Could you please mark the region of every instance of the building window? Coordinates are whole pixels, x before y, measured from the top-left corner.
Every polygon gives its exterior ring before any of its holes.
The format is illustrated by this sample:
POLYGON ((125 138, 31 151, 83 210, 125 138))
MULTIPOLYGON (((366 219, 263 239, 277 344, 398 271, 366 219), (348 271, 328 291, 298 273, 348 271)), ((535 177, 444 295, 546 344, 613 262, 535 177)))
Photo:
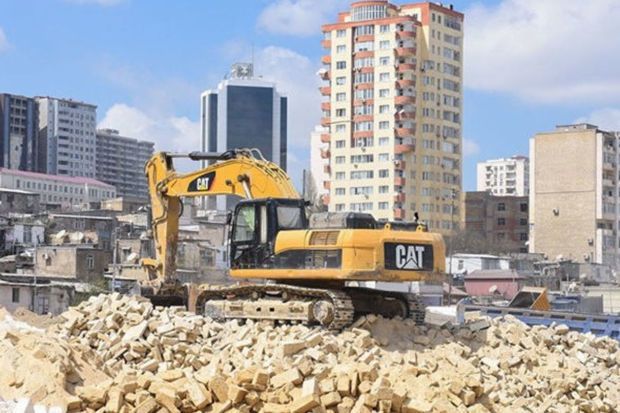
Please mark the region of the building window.
POLYGON ((497 235, 497 239, 500 240, 504 240, 505 238, 505 233, 498 233, 497 235))
POLYGON ((345 195, 346 193, 345 188, 336 188, 335 191, 335 195, 345 195))
POLYGON ((336 35, 336 37, 341 38, 346 36, 346 30, 344 29, 339 29, 341 30, 337 30, 336 35))
POLYGON ((346 129, 346 125, 342 124, 339 124, 335 126, 335 132, 344 132, 346 129))
POLYGON ((385 185, 381 185, 380 187, 379 185, 378 192, 381 194, 388 193, 389 191, 389 186, 385 185))
POLYGON ((344 45, 338 45, 336 48, 336 52, 338 53, 342 53, 346 51, 346 46, 344 45))
POLYGON ((389 32, 390 28, 390 26, 388 25, 381 25, 380 28, 380 32, 383 33, 389 32))
POLYGON ((504 226, 506 223, 505 218, 498 218, 497 221, 497 225, 500 226, 504 226))
POLYGON ((379 48, 382 49, 389 49, 390 47, 390 42, 389 40, 379 41, 379 48))
POLYGON ((528 220, 525 218, 521 218, 520 221, 520 225, 525 226, 528 224, 528 220))
POLYGON ((344 140, 337 140, 336 143, 336 148, 344 148, 346 144, 346 141, 344 140))
POLYGON ((379 62, 380 66, 385 66, 390 65, 390 57, 386 57, 388 56, 384 57, 380 57, 379 62))
POLYGON ((520 233, 520 240, 523 241, 527 241, 528 239, 528 234, 526 233, 520 233))
POLYGON ((94 256, 92 255, 87 255, 86 259, 87 267, 87 268, 92 270, 95 267, 94 262, 94 256))
POLYGON ((521 203, 520 206, 520 211, 523 212, 527 212, 528 210, 528 204, 526 203, 521 203))
POLYGON ((336 96, 336 101, 345 101, 346 99, 346 93, 337 93, 336 96))
POLYGON ((346 82, 346 77, 342 76, 340 77, 336 77, 336 84, 339 85, 344 85, 346 82))
POLYGON ((390 90, 388 89, 380 89, 379 92, 379 97, 385 98, 383 97, 389 97, 390 95, 390 90))
POLYGON ((387 202, 379 202, 378 204, 378 208, 381 210, 385 210, 389 208, 389 203, 387 202))
POLYGON ((389 145, 389 138, 387 137, 380 137, 378 141, 379 146, 385 146, 389 145))
POLYGON ((505 203, 498 203, 497 206, 497 210, 500 211, 504 211, 506 210, 506 206, 505 203))
POLYGON ((345 163, 346 157, 344 156, 336 156, 335 159, 335 163, 337 164, 341 164, 345 163))
POLYGON ((344 180, 346 175, 345 176, 345 172, 337 172, 335 176, 335 179, 338 180, 344 180))
POLYGON ((345 117, 346 115, 346 109, 336 109, 336 117, 345 117))
POLYGON ((346 61, 339 61, 337 62, 336 63, 336 69, 346 69, 346 61))
POLYGON ((20 289, 19 287, 15 287, 13 288, 12 289, 12 303, 19 303, 20 301, 20 289))
POLYGON ((389 129, 389 121, 382 121, 380 122, 379 123, 379 129, 389 129))
POLYGON ((378 173, 380 178, 384 178, 389 177, 389 170, 387 169, 380 169, 378 173))
POLYGON ((336 211, 343 211, 345 207, 345 204, 336 204, 335 207, 336 211))
POLYGON ((379 77, 379 81, 389 81, 390 79, 390 73, 384 72, 386 73, 380 73, 379 77))

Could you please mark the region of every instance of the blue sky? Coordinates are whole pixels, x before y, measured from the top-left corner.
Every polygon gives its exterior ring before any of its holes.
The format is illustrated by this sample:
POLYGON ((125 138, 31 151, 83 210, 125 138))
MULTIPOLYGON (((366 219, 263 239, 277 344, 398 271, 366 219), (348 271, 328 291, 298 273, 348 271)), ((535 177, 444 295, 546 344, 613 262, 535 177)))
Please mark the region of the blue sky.
MULTIPOLYGON (((277 83, 290 99, 290 173, 298 183, 302 167, 308 167, 308 135, 320 117, 317 71, 320 66, 320 23, 336 19, 336 11, 345 9, 349 0, 220 0, 204 1, 182 0, 0 0, 0 91, 22 94, 69 97, 97 104, 99 125, 118 128, 123 134, 156 141, 159 149, 180 151, 199 148, 199 93, 216 85, 235 61, 248 60, 254 50, 257 72, 277 83)), ((592 0, 586 4, 577 0, 505 0, 471 1, 454 1, 455 9, 466 12, 465 22, 464 179, 465 189, 475 189, 475 164, 477 160, 528 153, 528 138, 538 131, 553 129, 555 124, 586 120, 620 130, 620 39, 614 28, 620 19, 620 2, 613 0, 592 0)))

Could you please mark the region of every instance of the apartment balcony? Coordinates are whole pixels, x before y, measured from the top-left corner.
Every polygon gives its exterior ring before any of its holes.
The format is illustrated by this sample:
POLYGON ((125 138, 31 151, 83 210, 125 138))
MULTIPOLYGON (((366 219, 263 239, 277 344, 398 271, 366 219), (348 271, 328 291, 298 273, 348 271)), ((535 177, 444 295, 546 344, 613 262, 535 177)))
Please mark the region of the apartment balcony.
POLYGON ((320 136, 320 141, 323 143, 329 143, 330 141, 330 134, 328 133, 322 133, 320 136))
POLYGON ((372 50, 362 50, 364 51, 359 51, 354 53, 355 58, 363 58, 374 57, 374 51, 372 50))
POLYGON ((399 169, 400 170, 405 169, 406 165, 406 161, 402 160, 395 160, 394 163, 395 169, 399 169))
POLYGON ((415 135, 415 128, 409 127, 396 127, 395 129, 394 127, 395 136, 399 138, 404 138, 411 137, 415 135))
POLYGON ((374 73, 374 67, 370 66, 371 67, 364 67, 353 69, 361 73, 374 73))
POLYGON ((613 163, 607 162, 603 162, 603 169, 606 170, 614 170, 616 169, 616 165, 613 163))
POLYGON ((330 190, 330 181, 324 181, 323 184, 324 189, 329 190, 330 190))
POLYGON ((329 86, 324 86, 319 88, 320 93, 324 96, 330 96, 331 94, 331 87, 329 86))
POLYGON ((323 159, 329 159, 330 157, 330 150, 328 149, 321 149, 321 153, 320 151, 321 157, 323 159))
POLYGON ((405 29, 403 30, 397 30, 396 33, 396 38, 399 39, 413 39, 417 36, 415 30, 409 29, 405 29))
POLYGON ((331 166, 329 164, 325 164, 323 168, 323 172, 327 174, 331 174, 331 166))
POLYGON ((400 63, 396 65, 396 71, 400 73, 411 72, 416 70, 416 65, 413 63, 400 63))
POLYGON ((321 197, 321 202, 322 200, 323 205, 329 205, 330 201, 330 195, 328 194, 326 194, 321 197))
POLYGON ((373 136, 373 132, 372 130, 370 131, 354 131, 353 133, 353 137, 354 139, 363 138, 368 138, 373 136))
POLYGON ((353 120, 354 122, 358 122, 373 121, 374 118, 373 115, 369 114, 370 115, 355 115, 353 116, 353 120))
POLYGON ((321 41, 321 44, 323 48, 330 49, 331 47, 331 39, 325 39, 321 41))
POLYGON ((331 122, 331 118, 329 117, 322 117, 320 121, 321 126, 325 127, 329 127, 331 122))
POLYGON ((394 49, 395 51, 395 55, 398 57, 414 57, 416 54, 416 49, 413 47, 398 47, 394 49))
POLYGON ((355 42, 359 42, 374 41, 374 34, 368 34, 366 35, 359 35, 355 37, 355 42))
POLYGON ((330 70, 326 69, 328 68, 324 68, 319 71, 319 75, 322 80, 330 80, 331 76, 330 75, 330 70))
POLYGON ((357 99, 353 101, 353 106, 372 105, 374 104, 374 99, 357 99))
POLYGON ((331 102, 327 101, 321 103, 321 109, 325 111, 330 111, 331 109, 331 102))
POLYGON ((415 79, 400 79, 395 81, 395 87, 401 89, 411 87, 415 87, 416 84, 415 79))
POLYGON ((331 64, 331 55, 325 55, 321 57, 321 62, 324 64, 331 64))
POLYGON ((394 196, 394 202, 399 203, 404 203, 406 199, 406 194, 401 192, 395 195, 394 196))
POLYGON ((401 109, 402 110, 398 110, 395 114, 395 120, 399 121, 402 120, 411 120, 415 119, 416 114, 414 108, 413 110, 409 110, 401 109))
POLYGON ((406 139, 401 142, 403 143, 396 143, 394 150, 395 154, 401 154, 413 151, 415 150, 415 146, 412 142, 412 141, 406 139))
POLYGON ((374 83, 370 82, 365 82, 363 83, 356 83, 354 86, 355 89, 358 90, 373 89, 375 85, 374 83))
POLYGON ((404 220, 405 218, 405 210, 402 208, 394 208, 394 219, 399 220, 404 220))
POLYGON ((400 105, 415 104, 415 96, 414 96, 400 95, 402 96, 397 96, 393 99, 396 105, 400 105))
POLYGON ((405 186, 406 182, 406 178, 397 176, 395 177, 394 178, 394 184, 398 186, 405 186))

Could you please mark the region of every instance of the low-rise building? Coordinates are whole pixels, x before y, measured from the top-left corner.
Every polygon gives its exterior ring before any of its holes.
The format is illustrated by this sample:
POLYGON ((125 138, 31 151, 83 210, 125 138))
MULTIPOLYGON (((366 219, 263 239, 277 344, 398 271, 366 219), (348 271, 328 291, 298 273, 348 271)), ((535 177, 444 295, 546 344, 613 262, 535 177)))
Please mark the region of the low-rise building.
POLYGON ((23 190, 27 192, 35 192, 39 194, 39 202, 42 208, 50 210, 57 209, 62 209, 66 210, 87 208, 98 205, 104 200, 116 197, 116 190, 113 186, 88 177, 76 177, 52 175, 35 172, 15 170, 0 168, 0 188, 12 190, 23 190))
POLYGON ((513 270, 478 270, 464 276, 465 291, 472 296, 488 296, 500 298, 507 300, 511 300, 523 286, 527 285, 527 277, 524 276, 513 270))
POLYGON ((520 253, 528 252, 529 212, 529 201, 527 196, 495 196, 487 192, 465 192, 462 229, 465 231, 478 234, 482 241, 486 244, 486 248, 492 247, 495 251, 503 253, 520 253))
POLYGON ((125 214, 129 214, 138 212, 139 210, 143 210, 145 206, 149 203, 148 198, 141 198, 129 196, 124 196, 106 200, 101 202, 101 210, 116 211, 125 214))
POLYGON ((475 271, 484 270, 502 270, 509 269, 510 265, 508 258, 487 254, 478 254, 456 253, 446 257, 446 270, 452 272, 452 274, 467 274, 475 271))
POLYGON ((38 314, 48 314, 57 315, 67 310, 69 306, 72 302, 75 294, 75 287, 69 284, 52 282, 48 279, 39 279, 35 282, 33 278, 26 276, 19 276, 2 274, 0 277, 0 306, 12 312, 20 308, 25 308, 38 314))
POLYGON ((0 187, 0 215, 7 215, 11 213, 29 214, 36 213, 40 211, 39 199, 40 195, 36 192, 21 190, 4 188, 0 187))
POLYGON ((90 282, 95 281, 101 278, 112 260, 112 252, 86 245, 59 246, 40 246, 36 248, 34 264, 34 274, 53 278, 73 280, 84 282, 90 282))
POLYGON ((113 233, 116 227, 116 222, 115 217, 99 215, 73 214, 53 213, 49 215, 49 237, 50 243, 57 245, 70 244, 93 244, 105 250, 111 250, 112 244, 113 233))

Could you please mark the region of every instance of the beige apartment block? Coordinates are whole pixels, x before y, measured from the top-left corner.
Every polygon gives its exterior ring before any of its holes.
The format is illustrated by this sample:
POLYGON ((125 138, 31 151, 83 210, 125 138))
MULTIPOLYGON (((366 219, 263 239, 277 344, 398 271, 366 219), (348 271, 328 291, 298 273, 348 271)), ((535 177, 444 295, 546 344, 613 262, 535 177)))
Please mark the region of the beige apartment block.
POLYGON ((603 131, 591 124, 559 125, 555 131, 535 135, 530 141, 530 237, 529 252, 545 253, 550 260, 560 256, 580 262, 602 263, 614 267, 618 265, 619 252, 618 247, 618 143, 619 133, 603 131))
POLYGON ((387 1, 355 1, 348 10, 339 14, 337 21, 323 26, 324 38, 322 43, 327 52, 322 58, 323 69, 319 72, 324 81, 321 125, 330 129, 321 138, 330 145, 323 152, 323 158, 329 160, 329 179, 325 184, 330 193, 325 199, 331 211, 362 211, 372 213, 377 219, 398 220, 412 220, 415 210, 434 229, 448 231, 459 221, 459 210, 452 211, 452 196, 459 200, 462 183, 462 62, 463 14, 435 3, 392 4, 387 1))

